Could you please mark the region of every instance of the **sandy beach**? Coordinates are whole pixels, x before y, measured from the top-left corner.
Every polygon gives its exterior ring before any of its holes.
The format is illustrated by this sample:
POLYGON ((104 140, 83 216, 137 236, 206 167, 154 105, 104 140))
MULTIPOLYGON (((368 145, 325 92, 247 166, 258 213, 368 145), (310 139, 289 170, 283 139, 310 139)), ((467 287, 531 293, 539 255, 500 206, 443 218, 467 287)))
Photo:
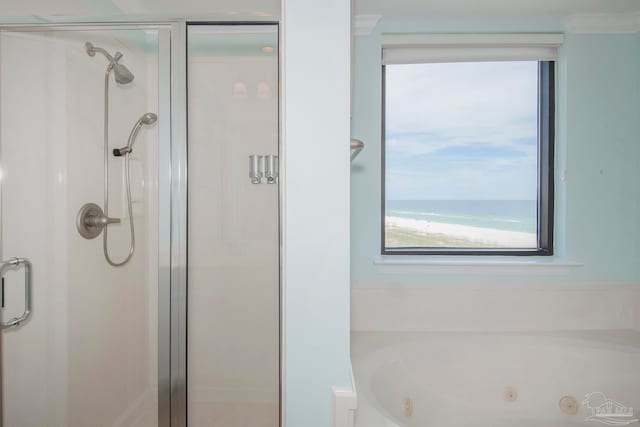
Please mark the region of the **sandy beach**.
POLYGON ((386 216, 386 246, 391 247, 412 247, 416 246, 429 247, 490 247, 533 248, 537 246, 536 234, 532 233, 506 231, 502 230, 436 222, 423 220, 386 216))

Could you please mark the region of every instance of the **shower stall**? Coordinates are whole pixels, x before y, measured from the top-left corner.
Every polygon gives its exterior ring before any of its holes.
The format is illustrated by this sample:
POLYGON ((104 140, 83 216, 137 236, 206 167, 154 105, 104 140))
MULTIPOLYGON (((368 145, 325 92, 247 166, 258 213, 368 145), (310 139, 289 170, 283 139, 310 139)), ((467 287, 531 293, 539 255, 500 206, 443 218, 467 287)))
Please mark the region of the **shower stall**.
POLYGON ((273 23, 231 25, 171 23, 23 26, 0 27, 0 381, 0 427, 81 426, 280 426, 279 195, 277 168, 279 129, 278 26, 273 23), (249 156, 270 159, 269 181, 250 178, 249 156))

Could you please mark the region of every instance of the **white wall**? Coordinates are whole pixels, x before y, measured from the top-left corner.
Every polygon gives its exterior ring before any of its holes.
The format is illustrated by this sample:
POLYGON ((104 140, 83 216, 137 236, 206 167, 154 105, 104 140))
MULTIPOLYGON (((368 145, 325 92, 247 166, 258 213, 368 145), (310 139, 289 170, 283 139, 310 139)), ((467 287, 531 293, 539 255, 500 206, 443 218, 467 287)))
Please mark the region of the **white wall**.
POLYGON ((311 0, 284 0, 282 4, 283 23, 282 48, 283 107, 282 124, 282 162, 285 170, 282 207, 283 241, 284 363, 285 425, 289 427, 326 427, 330 425, 331 386, 350 386, 349 337, 349 154, 350 2, 346 0, 315 1, 311 0))

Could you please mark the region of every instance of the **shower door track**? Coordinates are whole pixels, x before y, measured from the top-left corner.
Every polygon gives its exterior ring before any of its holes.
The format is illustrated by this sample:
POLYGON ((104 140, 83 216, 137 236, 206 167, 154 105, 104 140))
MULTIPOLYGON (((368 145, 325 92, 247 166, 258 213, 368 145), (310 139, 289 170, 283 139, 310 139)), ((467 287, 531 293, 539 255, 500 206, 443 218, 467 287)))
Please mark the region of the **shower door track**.
MULTIPOLYGON (((186 98, 187 94, 186 63, 186 21, 168 20, 164 22, 152 21, 72 22, 64 23, 0 24, 0 34, 7 32, 26 32, 104 30, 131 30, 148 29, 169 30, 158 34, 160 45, 167 44, 169 55, 160 54, 158 61, 159 82, 164 84, 165 97, 159 94, 159 112, 162 117, 170 117, 161 121, 159 130, 158 169, 158 351, 158 427, 187 427, 186 387, 187 281, 187 111, 186 98)), ((2 427, 2 367, 0 358, 0 427, 2 427)))

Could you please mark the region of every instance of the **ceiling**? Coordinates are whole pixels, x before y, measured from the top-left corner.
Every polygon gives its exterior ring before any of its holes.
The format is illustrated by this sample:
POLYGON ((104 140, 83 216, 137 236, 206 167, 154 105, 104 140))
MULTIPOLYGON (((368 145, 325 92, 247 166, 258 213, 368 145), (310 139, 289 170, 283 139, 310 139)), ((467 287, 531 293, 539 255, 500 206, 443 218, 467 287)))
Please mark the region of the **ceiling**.
POLYGON ((211 14, 233 16, 242 16, 275 17, 279 16, 280 6, 280 0, 112 0, 114 4, 126 13, 143 14, 156 13, 181 16, 186 15, 211 14))
POLYGON ((85 15, 91 12, 89 8, 85 5, 83 0, 0 0, 0 15, 7 16, 44 15, 85 15))
MULTIPOLYGON (((640 0, 355 0, 355 15, 381 15, 388 18, 465 19, 540 19, 546 18, 563 19, 571 15, 592 14, 640 14, 640 0)), ((0 0, 0 17, 21 16, 70 16, 111 17, 125 15, 140 15, 186 17, 218 17, 222 19, 277 19, 280 11, 280 0, 0 0)))
POLYGON ((593 14, 617 14, 640 13, 640 0, 355 0, 355 14, 360 15, 381 15, 388 18, 463 19, 525 19, 548 18, 563 19, 572 15, 593 14))
POLYGON ((0 0, 0 17, 31 16, 42 16, 46 17, 63 16, 116 17, 123 15, 144 15, 156 17, 170 16, 175 17, 191 17, 200 16, 206 18, 261 20, 260 19, 275 19, 279 16, 280 6, 280 0, 0 0))

